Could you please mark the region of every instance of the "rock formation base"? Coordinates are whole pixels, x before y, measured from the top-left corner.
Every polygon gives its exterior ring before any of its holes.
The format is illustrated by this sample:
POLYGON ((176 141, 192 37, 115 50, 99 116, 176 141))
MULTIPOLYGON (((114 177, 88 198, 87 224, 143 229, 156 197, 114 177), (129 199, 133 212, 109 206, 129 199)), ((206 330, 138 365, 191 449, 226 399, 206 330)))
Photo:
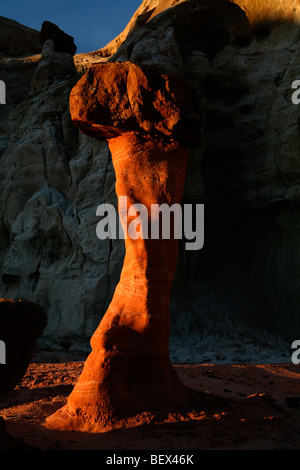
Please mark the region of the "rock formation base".
MULTIPOLYGON (((169 332, 170 328, 169 309, 171 284, 176 266, 178 242, 174 235, 174 226, 170 225, 170 239, 157 239, 143 238, 134 239, 129 236, 125 239, 126 253, 119 283, 116 289, 110 306, 91 340, 92 351, 87 360, 79 380, 69 398, 66 406, 47 419, 46 426, 62 429, 69 429, 85 431, 99 431, 146 422, 158 412, 167 412, 185 402, 186 392, 169 360, 169 332)), ((167 142, 150 138, 141 137, 133 133, 125 133, 125 135, 108 140, 116 173, 116 188, 117 196, 127 196, 128 213, 133 204, 142 203, 147 210, 146 225, 141 224, 141 230, 151 229, 151 212, 153 204, 180 204, 184 184, 187 158, 187 151, 177 142, 167 142)), ((125 235, 134 216, 125 217, 120 213, 121 222, 125 235)))

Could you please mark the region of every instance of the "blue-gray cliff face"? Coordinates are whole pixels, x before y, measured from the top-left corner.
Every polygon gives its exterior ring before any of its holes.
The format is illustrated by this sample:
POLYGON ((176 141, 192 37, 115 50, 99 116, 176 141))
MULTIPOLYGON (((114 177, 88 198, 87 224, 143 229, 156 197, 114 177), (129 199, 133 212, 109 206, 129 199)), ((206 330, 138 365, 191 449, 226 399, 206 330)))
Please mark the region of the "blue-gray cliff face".
POLYGON ((6 54, 0 56, 0 78, 7 82, 8 97, 7 106, 1 108, 0 135, 0 297, 26 299, 41 305, 48 315, 48 324, 40 341, 41 346, 69 349, 88 349, 90 339, 111 299, 122 268, 124 249, 122 240, 99 240, 96 235, 96 208, 103 202, 117 205, 114 170, 107 145, 79 133, 71 122, 68 106, 69 92, 82 74, 94 63, 105 61, 130 61, 143 64, 149 63, 182 75, 198 89, 205 112, 204 149, 190 151, 183 203, 205 203, 205 245, 201 251, 186 251, 182 240, 173 287, 171 319, 172 323, 171 358, 175 362, 289 360, 291 342, 299 336, 300 266, 299 238, 300 140, 297 106, 293 105, 291 85, 298 73, 300 27, 297 21, 298 11, 285 9, 288 19, 271 13, 253 2, 253 10, 248 4, 247 15, 236 3, 196 1, 163 2, 145 0, 124 32, 104 49, 94 53, 73 55, 68 52, 57 51, 51 37, 44 42, 38 55, 36 50, 21 52, 11 45, 6 54))

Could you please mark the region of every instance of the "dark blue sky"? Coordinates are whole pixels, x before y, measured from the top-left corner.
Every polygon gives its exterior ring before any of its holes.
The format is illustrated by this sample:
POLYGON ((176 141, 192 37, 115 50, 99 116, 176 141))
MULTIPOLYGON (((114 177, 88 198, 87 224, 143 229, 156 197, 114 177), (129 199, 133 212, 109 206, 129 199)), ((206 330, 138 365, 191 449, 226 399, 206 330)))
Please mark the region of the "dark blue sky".
POLYGON ((17 21, 23 24, 39 31, 43 21, 47 20, 56 24, 67 33, 74 37, 74 41, 77 46, 77 53, 83 52, 87 52, 98 49, 104 46, 111 40, 115 38, 125 27, 131 18, 133 14, 143 1, 141 0, 49 0, 1 0, 0 7, 0 15, 17 21))

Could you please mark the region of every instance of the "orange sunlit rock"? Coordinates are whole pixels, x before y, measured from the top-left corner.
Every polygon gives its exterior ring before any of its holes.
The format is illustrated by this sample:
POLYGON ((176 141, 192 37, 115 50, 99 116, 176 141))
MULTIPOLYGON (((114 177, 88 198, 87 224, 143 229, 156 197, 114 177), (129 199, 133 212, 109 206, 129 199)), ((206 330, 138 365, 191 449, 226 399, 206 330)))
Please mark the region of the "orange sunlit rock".
POLYGON ((231 2, 236 4, 243 10, 244 10, 251 24, 255 24, 267 22, 267 23, 285 21, 293 18, 299 20, 299 2, 292 2, 289 0, 278 0, 274 1, 270 0, 230 0, 231 2))
POLYGON ((126 63, 104 63, 91 67, 88 71, 71 91, 70 100, 70 110, 73 121, 83 133, 100 140, 105 140, 121 135, 125 132, 133 132, 156 138, 178 140, 182 143, 197 147, 201 144, 201 136, 198 129, 202 123, 202 116, 198 97, 194 90, 180 76, 161 73, 152 66, 140 66, 128 62, 126 63))
MULTIPOLYGON (((174 236, 169 239, 132 239, 128 237, 125 241, 126 253, 119 283, 106 313, 91 340, 92 351, 87 359, 81 375, 65 406, 47 419, 46 426, 54 428, 93 431, 100 431, 119 426, 130 426, 149 419, 149 414, 162 409, 167 410, 171 403, 183 403, 185 398, 185 388, 181 383, 169 360, 169 309, 170 291, 177 260, 177 241, 174 236)), ((80 130, 99 139, 108 139, 116 176, 116 192, 118 196, 127 196, 128 207, 140 202, 147 207, 150 224, 151 204, 169 204, 180 203, 184 186, 187 158, 187 151, 178 140, 192 138, 193 143, 201 140, 195 126, 186 126, 193 109, 191 100, 192 92, 180 78, 162 75, 148 67, 144 68, 128 64, 101 64, 90 71, 80 80, 71 93, 70 102, 71 117, 80 130)), ((123 229, 127 230, 127 221, 121 218, 123 229)), ((195 114, 199 124, 201 115, 195 114)))

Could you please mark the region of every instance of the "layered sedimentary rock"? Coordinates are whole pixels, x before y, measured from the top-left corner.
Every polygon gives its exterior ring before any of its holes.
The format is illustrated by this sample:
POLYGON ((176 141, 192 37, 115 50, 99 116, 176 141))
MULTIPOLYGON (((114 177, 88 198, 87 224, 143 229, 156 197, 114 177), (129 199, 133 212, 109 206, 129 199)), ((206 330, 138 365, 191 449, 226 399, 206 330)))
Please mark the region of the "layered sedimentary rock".
POLYGON ((37 340, 42 333, 47 323, 47 318, 45 313, 39 306, 29 302, 23 301, 16 302, 11 299, 0 299, 0 338, 5 346, 5 362, 1 361, 0 376, 0 395, 8 392, 13 389, 24 376, 33 356, 37 340))
MULTIPOLYGON (((35 75, 34 89, 30 87, 36 67, 41 68, 41 55, 34 56, 34 66, 26 78, 27 93, 19 89, 21 74, 26 75, 26 69, 22 66, 24 59, 11 59, 18 63, 10 68, 18 85, 15 89, 17 100, 12 102, 12 81, 7 81, 8 105, 1 108, 4 118, 1 130, 1 215, 0 219, 1 247, 0 251, 1 267, 0 286, 4 298, 26 299, 42 306, 47 313, 48 323, 44 331, 42 342, 44 346, 85 348, 102 315, 107 307, 119 278, 124 256, 124 242, 118 240, 101 242, 95 237, 97 221, 96 208, 104 200, 116 205, 117 201, 114 189, 115 175, 107 145, 79 134, 70 119, 69 106, 69 92, 79 78, 71 76, 63 63, 56 66, 54 56, 64 54, 73 62, 71 54, 54 52, 49 61, 48 77, 35 75), (55 336, 59 341, 53 343, 55 336)), ((7 58, 1 58, 0 63, 6 71, 7 58)), ((47 74, 47 63, 42 66, 47 74)), ((25 60, 33 61, 32 55, 25 60)))
MULTIPOLYGON (((170 228, 170 239, 150 239, 152 204, 180 204, 186 174, 187 151, 183 146, 190 140, 193 146, 201 144, 201 111, 197 104, 193 90, 179 77, 159 73, 150 67, 139 67, 133 64, 103 64, 94 67, 80 80, 71 92, 70 109, 72 119, 81 131, 100 140, 108 140, 116 175, 116 192, 119 197, 127 197, 127 211, 135 204, 142 204, 148 215, 140 225, 140 237, 134 238, 129 235, 125 238, 126 251, 121 276, 108 309, 91 340, 92 351, 66 406, 47 419, 46 423, 48 427, 86 431, 99 431, 134 422, 144 422, 143 414, 169 408, 174 403, 182 403, 185 398, 185 391, 171 365, 169 357, 169 336, 170 326, 169 309, 171 286, 176 266, 178 242, 174 235, 174 226, 170 228)), ((127 235, 129 223, 136 217, 120 213, 123 230, 127 235)))
MULTIPOLYGON (((298 78, 299 39, 298 8, 293 1, 230 2, 214 1, 165 2, 145 0, 122 35, 105 50, 92 53, 92 61, 127 61, 160 66, 169 71, 183 74, 202 94, 205 114, 204 149, 190 151, 182 203, 205 203, 205 244, 201 252, 187 252, 180 240, 177 268, 172 286, 171 356, 173 361, 191 361, 290 360, 290 345, 299 330, 299 257, 298 253, 299 145, 298 109, 291 101, 291 83, 298 78), (288 334, 288 342, 270 332, 270 328, 288 334)), ((54 347, 89 349, 89 339, 107 308, 119 279, 124 257, 123 240, 99 241, 96 235, 96 207, 103 202, 117 203, 115 191, 115 173, 107 144, 78 133, 71 122, 68 108, 69 92, 80 77, 62 77, 29 95, 31 78, 40 56, 34 56, 34 63, 27 58, 0 58, 1 72, 12 78, 7 92, 14 97, 12 114, 5 121, 1 134, 0 227, 1 239, 0 262, 1 266, 0 293, 3 297, 26 298, 43 306, 49 319, 41 344, 54 347)), ((80 54, 74 56, 75 67, 83 73, 90 66, 90 59, 80 54)))

